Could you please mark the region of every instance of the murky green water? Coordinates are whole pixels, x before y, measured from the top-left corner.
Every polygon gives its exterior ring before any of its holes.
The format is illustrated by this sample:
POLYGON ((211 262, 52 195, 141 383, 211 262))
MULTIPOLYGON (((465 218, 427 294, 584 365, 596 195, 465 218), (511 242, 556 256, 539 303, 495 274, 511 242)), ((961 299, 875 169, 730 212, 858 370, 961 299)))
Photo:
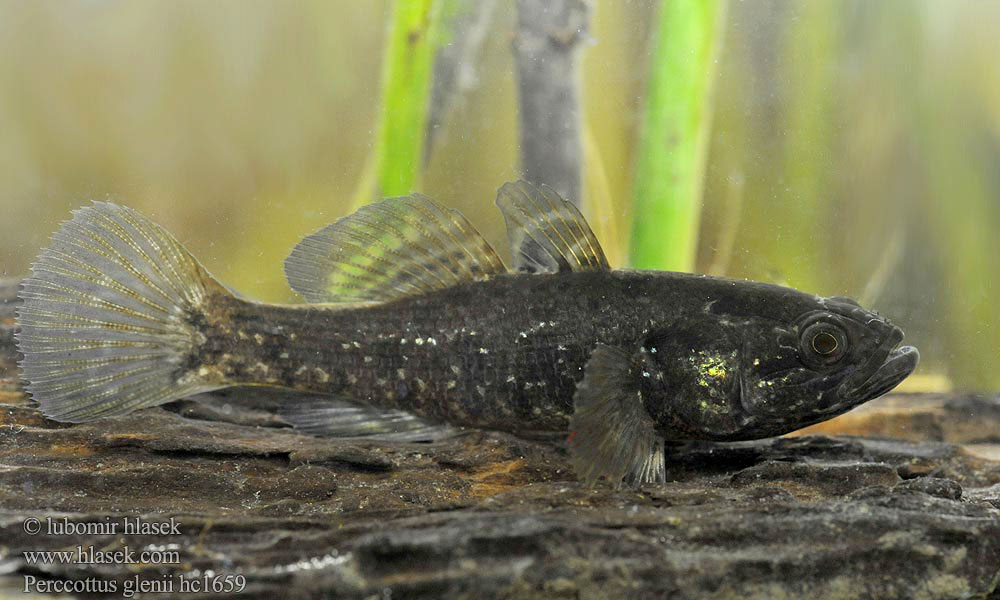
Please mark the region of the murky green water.
MULTIPOLYGON (((984 2, 850 2, 732 2, 724 18, 707 155, 696 271, 783 283, 818 294, 858 297, 898 323, 923 354, 916 385, 990 391, 999 388, 1000 321, 994 302, 1000 273, 1000 177, 1000 66, 992 42, 1000 36, 1000 6, 984 2)), ((219 279, 249 295, 271 301, 296 301, 283 278, 281 262, 300 237, 348 213, 370 170, 390 2, 325 2, 273 3, 118 2, 24 3, 0 2, 0 204, 0 268, 5 276, 20 276, 70 210, 95 199, 113 198, 145 212, 172 231, 219 279)), ((590 41, 580 52, 584 205, 613 262, 623 265, 629 244, 633 175, 648 78, 655 2, 597 2, 590 20, 590 41)), ((503 248, 503 225, 492 205, 497 186, 518 176, 517 76, 510 46, 517 36, 514 9, 501 1, 482 28, 481 46, 464 65, 461 89, 439 126, 417 189, 463 211, 498 248, 503 248)))

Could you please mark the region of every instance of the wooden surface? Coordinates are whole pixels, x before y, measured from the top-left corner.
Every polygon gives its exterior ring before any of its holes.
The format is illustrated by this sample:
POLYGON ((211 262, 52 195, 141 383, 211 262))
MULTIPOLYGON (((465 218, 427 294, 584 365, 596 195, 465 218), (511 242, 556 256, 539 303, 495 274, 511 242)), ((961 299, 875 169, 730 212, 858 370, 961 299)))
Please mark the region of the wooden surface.
POLYGON ((692 444, 669 457, 668 484, 632 491, 581 487, 566 467, 564 448, 476 430, 439 444, 385 444, 320 440, 296 434, 274 415, 273 406, 296 398, 257 390, 238 390, 176 403, 112 421, 70 427, 43 419, 21 392, 13 369, 11 304, 0 304, 0 576, 0 593, 19 596, 26 582, 74 581, 117 586, 116 597, 142 580, 174 591, 135 597, 191 597, 180 585, 209 580, 223 586, 225 576, 243 576, 246 588, 230 597, 465 598, 917 598, 1000 597, 1000 402, 981 396, 897 396, 881 400, 805 436, 726 445, 692 444), (25 559, 24 551, 77 549, 178 552, 174 563, 72 565, 25 559), (144 523, 175 521, 179 532, 156 535, 48 534, 45 525, 110 523, 137 517, 144 523), (39 519, 44 531, 30 535, 30 519, 39 519), (892 434, 895 438, 834 435, 840 430, 863 436, 892 434))

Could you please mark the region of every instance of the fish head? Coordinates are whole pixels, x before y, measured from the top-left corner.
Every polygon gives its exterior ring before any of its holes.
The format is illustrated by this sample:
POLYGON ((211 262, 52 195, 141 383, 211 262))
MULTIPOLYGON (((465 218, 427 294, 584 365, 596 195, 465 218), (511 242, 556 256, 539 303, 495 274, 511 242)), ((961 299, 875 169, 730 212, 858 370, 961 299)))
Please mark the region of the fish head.
POLYGON ((919 359, 917 348, 899 345, 905 336, 900 328, 875 312, 865 309, 852 299, 841 297, 812 297, 803 302, 798 315, 783 326, 774 321, 757 328, 753 339, 745 339, 744 366, 739 393, 739 404, 746 419, 741 433, 759 437, 783 434, 836 416, 889 392, 914 371, 919 359))
POLYGON ((666 333, 651 336, 642 350, 649 391, 646 407, 666 436, 682 434, 689 438, 723 440, 756 439, 784 434, 838 415, 892 390, 915 369, 920 355, 914 347, 900 345, 904 332, 886 319, 847 298, 810 296, 775 286, 754 290, 753 303, 730 303, 739 310, 728 310, 726 306, 713 306, 713 310, 680 337, 690 342, 686 353, 673 349, 674 356, 664 370, 664 361, 652 358, 666 342, 666 333))

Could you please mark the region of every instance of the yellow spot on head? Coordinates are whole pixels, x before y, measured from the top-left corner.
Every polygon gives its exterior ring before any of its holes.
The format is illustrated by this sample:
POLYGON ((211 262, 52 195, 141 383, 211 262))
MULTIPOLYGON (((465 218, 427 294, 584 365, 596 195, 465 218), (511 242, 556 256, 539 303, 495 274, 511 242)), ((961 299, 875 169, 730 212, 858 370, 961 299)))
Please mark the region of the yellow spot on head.
POLYGON ((709 377, 718 378, 723 378, 728 376, 728 372, 724 367, 715 365, 708 367, 705 372, 709 377))
POLYGON ((703 382, 706 377, 715 379, 720 378, 725 378, 729 376, 728 364, 726 360, 718 355, 701 353, 700 360, 696 361, 697 367, 702 376, 702 381, 698 382, 704 385, 708 385, 703 382))

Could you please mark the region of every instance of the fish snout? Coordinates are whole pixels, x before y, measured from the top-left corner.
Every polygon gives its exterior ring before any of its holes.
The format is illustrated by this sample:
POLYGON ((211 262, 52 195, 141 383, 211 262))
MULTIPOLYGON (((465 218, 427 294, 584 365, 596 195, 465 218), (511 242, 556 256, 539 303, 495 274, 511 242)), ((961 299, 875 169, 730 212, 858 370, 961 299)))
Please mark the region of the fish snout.
POLYGON ((863 363, 853 374, 843 381, 838 390, 841 395, 857 404, 873 399, 886 393, 894 388, 913 372, 919 361, 919 351, 913 346, 899 346, 904 338, 902 329, 883 320, 881 324, 885 329, 875 341, 879 344, 868 360, 863 363))

